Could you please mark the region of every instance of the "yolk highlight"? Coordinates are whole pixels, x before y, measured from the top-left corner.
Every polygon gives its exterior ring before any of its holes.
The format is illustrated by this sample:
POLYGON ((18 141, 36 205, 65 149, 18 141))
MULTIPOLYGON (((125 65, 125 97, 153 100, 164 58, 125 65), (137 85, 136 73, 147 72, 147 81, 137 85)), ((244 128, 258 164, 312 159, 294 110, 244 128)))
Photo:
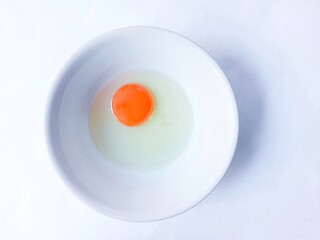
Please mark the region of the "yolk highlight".
POLYGON ((141 85, 137 84, 126 84, 119 88, 115 93, 112 100, 112 109, 114 114, 118 121, 127 126, 137 126, 145 122, 151 115, 153 111, 154 107, 154 99, 152 93, 148 89, 141 85))

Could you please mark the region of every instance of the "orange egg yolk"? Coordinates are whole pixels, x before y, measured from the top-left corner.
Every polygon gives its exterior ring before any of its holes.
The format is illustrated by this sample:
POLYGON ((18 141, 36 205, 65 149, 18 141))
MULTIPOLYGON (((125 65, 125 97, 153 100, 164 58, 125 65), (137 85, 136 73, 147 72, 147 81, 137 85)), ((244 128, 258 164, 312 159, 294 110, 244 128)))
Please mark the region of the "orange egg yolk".
POLYGON ((151 92, 145 87, 139 84, 128 84, 124 85, 117 90, 114 95, 112 101, 112 110, 114 114, 118 121, 127 126, 136 126, 140 125, 149 119, 153 111, 154 107, 154 98, 151 92))

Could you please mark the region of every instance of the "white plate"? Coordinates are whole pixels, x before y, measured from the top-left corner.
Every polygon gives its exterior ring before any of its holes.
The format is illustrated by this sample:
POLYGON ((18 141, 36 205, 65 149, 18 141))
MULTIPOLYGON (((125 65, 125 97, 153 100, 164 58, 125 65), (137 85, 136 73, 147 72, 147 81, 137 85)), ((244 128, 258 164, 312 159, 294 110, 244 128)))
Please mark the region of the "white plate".
POLYGON ((61 175, 78 197, 93 208, 109 216, 120 219, 132 221, 149 221, 161 219, 176 215, 195 205, 209 194, 222 178, 230 163, 235 149, 238 133, 238 118, 235 100, 227 79, 217 64, 205 51, 189 40, 175 33, 161 29, 149 27, 132 27, 117 30, 103 34, 90 42, 68 63, 60 76, 48 110, 48 140, 53 156, 54 161, 61 175), (135 172, 125 171, 112 165, 98 153, 90 136, 88 118, 92 98, 104 81, 114 75, 130 69, 152 69, 164 73, 169 76, 183 88, 190 100, 193 111, 193 131, 188 146, 170 165, 157 171, 143 172, 135 172))

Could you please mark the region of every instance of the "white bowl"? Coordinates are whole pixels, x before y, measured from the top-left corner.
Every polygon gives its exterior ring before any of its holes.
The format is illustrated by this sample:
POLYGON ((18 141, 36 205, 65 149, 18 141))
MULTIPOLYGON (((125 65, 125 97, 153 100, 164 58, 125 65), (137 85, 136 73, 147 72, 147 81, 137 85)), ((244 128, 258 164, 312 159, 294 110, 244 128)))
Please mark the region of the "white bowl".
POLYGON ((67 65, 58 79, 58 84, 53 94, 48 111, 48 141, 54 160, 58 169, 65 181, 81 200, 100 212, 111 217, 131 221, 149 221, 162 219, 176 215, 192 207, 208 195, 223 177, 232 159, 236 145, 238 133, 238 117, 235 99, 227 79, 217 64, 207 53, 194 43, 182 36, 170 31, 151 27, 130 27, 109 32, 101 35, 88 43, 67 65), (193 111, 193 131, 188 145, 180 155, 169 165, 156 171, 144 172, 132 172, 123 170, 112 165, 98 153, 90 136, 88 120, 91 101, 96 92, 105 80, 116 74, 129 69, 142 69, 155 69, 169 76, 183 88, 190 100, 193 111))

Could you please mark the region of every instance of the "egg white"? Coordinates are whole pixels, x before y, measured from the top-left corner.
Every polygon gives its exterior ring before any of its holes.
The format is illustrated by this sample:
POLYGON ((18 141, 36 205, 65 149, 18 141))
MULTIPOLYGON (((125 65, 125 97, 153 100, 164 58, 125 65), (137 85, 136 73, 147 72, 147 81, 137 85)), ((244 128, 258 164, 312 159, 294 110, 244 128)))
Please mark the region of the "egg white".
POLYGON ((191 135, 193 119, 191 105, 187 96, 180 86, 167 76, 159 72, 152 70, 132 70, 115 76, 106 82, 98 91, 92 101, 91 110, 89 120, 91 136, 94 143, 99 152, 109 161, 120 167, 130 170, 147 170, 156 169, 165 165, 176 158, 186 146, 191 135), (112 98, 117 89, 127 83, 136 83, 141 84, 150 90, 154 96, 155 102, 155 107, 151 116, 146 122, 141 125, 133 127, 129 127, 120 123, 113 114, 111 106, 112 98))

